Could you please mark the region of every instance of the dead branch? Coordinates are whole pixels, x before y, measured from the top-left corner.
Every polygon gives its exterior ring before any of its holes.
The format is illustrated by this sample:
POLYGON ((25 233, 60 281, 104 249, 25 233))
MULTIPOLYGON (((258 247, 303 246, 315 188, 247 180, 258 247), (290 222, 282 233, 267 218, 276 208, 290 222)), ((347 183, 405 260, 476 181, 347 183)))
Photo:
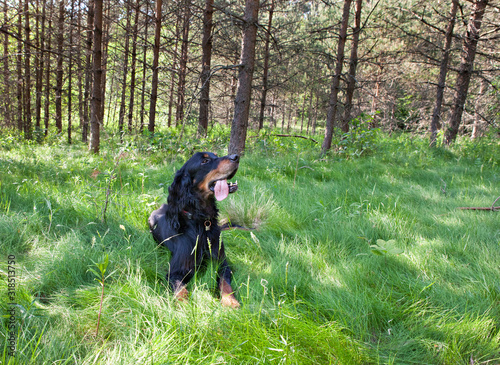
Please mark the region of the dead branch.
POLYGON ((500 199, 500 195, 499 197, 495 199, 491 206, 492 207, 459 207, 456 209, 465 210, 475 210, 492 211, 496 211, 500 210, 500 206, 495 206, 495 203, 500 199))
POLYGON ((299 135, 295 135, 281 134, 274 134, 271 136, 282 137, 300 138, 304 139, 309 140, 317 144, 318 142, 318 141, 310 137, 303 136, 299 135))

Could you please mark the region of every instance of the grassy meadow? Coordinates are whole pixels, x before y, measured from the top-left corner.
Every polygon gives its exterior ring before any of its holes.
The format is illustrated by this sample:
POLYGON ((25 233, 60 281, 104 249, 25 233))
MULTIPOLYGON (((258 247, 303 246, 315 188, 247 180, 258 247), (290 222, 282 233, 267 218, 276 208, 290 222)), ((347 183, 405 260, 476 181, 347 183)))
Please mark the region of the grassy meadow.
POLYGON ((500 194, 500 143, 492 137, 473 143, 463 139, 450 148, 429 149, 427 140, 405 135, 375 138, 320 158, 319 146, 307 140, 274 137, 269 133, 259 139, 251 135, 236 178, 240 189, 219 204, 221 218, 253 229, 224 231, 223 237, 234 274, 234 286, 241 310, 222 308, 215 292, 215 267, 209 263, 189 285, 191 296, 188 303, 176 303, 165 282, 170 254, 166 249, 156 247, 145 224, 149 213, 166 200, 173 174, 194 151, 209 150, 225 155, 228 133, 213 133, 208 140, 178 143, 173 132, 149 138, 136 137, 122 144, 111 138, 103 142, 101 155, 91 155, 83 144, 68 145, 55 139, 42 145, 19 142, 11 137, 0 137, 0 303, 3 323, 0 329, 0 364, 463 364, 500 364, 500 212, 461 210, 457 207, 489 207, 500 194), (94 273, 107 255, 108 260, 98 335, 96 335, 102 288, 94 273), (15 330, 15 356, 9 356, 10 324, 15 330), (14 291, 8 292, 11 270, 15 270, 14 291))

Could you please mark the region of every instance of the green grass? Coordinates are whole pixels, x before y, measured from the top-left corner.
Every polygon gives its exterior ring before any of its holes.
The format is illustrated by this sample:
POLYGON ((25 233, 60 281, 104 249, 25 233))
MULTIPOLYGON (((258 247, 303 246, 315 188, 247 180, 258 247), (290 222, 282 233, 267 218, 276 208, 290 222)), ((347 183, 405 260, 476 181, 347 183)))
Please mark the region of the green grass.
POLYGON ((221 307, 215 293, 215 267, 210 265, 189 284, 190 302, 178 304, 166 288, 165 276, 170 256, 167 250, 155 246, 146 226, 148 214, 165 200, 174 173, 193 150, 202 149, 224 153, 228 135, 212 135, 208 140, 185 142, 182 146, 172 142, 175 132, 149 140, 139 137, 123 146, 107 141, 98 157, 89 154, 84 145, 31 145, 5 138, 0 140, 0 301, 4 321, 0 333, 0 364, 222 364, 487 364, 500 363, 500 212, 456 210, 461 206, 489 206, 500 194, 500 144, 494 138, 472 143, 462 140, 450 149, 429 150, 426 141, 402 136, 387 138, 380 136, 357 159, 346 153, 319 157, 319 148, 308 141, 271 137, 252 140, 236 177, 240 190, 219 204, 222 218, 255 229, 226 231, 222 234, 234 272, 234 282, 242 308, 236 311, 221 307), (9 358, 7 345, 10 302, 7 293, 7 255, 16 255, 16 355, 9 358), (110 260, 106 282, 99 336, 95 337, 101 290, 90 269, 102 256, 106 252, 110 260), (375 254, 370 246, 377 244, 403 250, 401 254, 375 254), (108 186, 110 190, 106 219, 102 220, 108 186))

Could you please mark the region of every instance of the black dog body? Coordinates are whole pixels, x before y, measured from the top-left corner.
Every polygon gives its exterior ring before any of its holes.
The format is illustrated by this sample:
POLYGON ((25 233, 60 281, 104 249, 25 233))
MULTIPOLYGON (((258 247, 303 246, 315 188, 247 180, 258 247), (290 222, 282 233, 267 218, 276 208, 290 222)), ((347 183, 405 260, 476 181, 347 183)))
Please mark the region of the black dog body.
POLYGON ((168 204, 164 204, 158 209, 152 212, 148 221, 153 236, 156 242, 165 246, 172 252, 169 271, 167 278, 176 297, 181 300, 186 299, 188 294, 185 287, 205 258, 209 257, 219 262, 218 271, 218 283, 223 304, 234 307, 239 306, 230 286, 232 273, 225 256, 224 245, 220 236, 221 232, 218 223, 218 210, 216 206, 216 200, 223 200, 228 194, 237 190, 237 185, 227 183, 227 179, 233 178, 238 168, 239 162, 238 154, 218 158, 214 153, 200 152, 191 157, 176 174, 173 182, 169 189, 168 204))

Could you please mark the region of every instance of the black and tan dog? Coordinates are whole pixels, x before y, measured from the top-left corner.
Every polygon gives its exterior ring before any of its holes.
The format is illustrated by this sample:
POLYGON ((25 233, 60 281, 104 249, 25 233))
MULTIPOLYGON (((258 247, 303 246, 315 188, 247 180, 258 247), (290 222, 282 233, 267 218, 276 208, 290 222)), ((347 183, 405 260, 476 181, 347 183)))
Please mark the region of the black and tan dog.
POLYGON ((165 246, 172 252, 169 271, 167 278, 175 296, 181 301, 187 299, 188 293, 185 286, 193 276, 197 268, 207 256, 219 262, 218 271, 218 286, 220 290, 222 304, 236 309, 239 305, 231 287, 232 272, 227 262, 224 250, 224 246, 220 236, 221 230, 218 223, 218 210, 215 202, 225 199, 229 194, 237 190, 237 184, 228 183, 227 179, 231 179, 236 173, 239 165, 239 156, 235 154, 219 158, 214 153, 200 152, 193 155, 176 174, 173 182, 169 189, 168 204, 164 204, 158 209, 152 212, 148 220, 152 234, 156 242, 165 246))

